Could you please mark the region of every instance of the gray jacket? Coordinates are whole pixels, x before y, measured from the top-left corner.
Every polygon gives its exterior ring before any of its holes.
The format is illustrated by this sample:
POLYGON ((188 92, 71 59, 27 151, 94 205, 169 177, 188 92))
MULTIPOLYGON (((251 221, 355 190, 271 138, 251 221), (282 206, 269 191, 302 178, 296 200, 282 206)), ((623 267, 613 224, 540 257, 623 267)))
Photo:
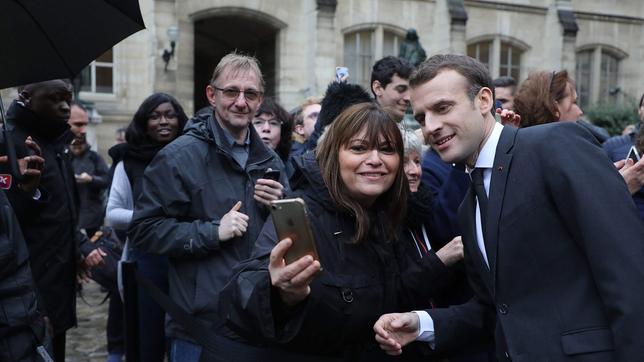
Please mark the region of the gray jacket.
MULTIPOLYGON (((231 145, 226 142, 224 131, 211 114, 194 119, 186 126, 185 133, 159 152, 146 170, 143 179, 143 192, 135 203, 134 216, 128 233, 133 247, 169 257, 169 294, 173 301, 218 333, 236 339, 236 335, 225 329, 217 313, 219 291, 228 282, 233 268, 238 262, 249 258, 258 235, 269 212, 265 206, 256 202, 253 197, 255 181, 269 168, 282 170, 280 182, 286 187, 287 182, 283 164, 275 152, 265 147, 253 127, 249 127, 250 137, 249 154, 245 169, 241 168, 231 155, 231 145), (220 220, 238 201, 242 201, 241 212, 249 216, 249 224, 245 235, 223 242, 218 240, 218 226, 220 220)), ((170 320, 166 331, 168 336, 192 340, 177 322, 170 320)))

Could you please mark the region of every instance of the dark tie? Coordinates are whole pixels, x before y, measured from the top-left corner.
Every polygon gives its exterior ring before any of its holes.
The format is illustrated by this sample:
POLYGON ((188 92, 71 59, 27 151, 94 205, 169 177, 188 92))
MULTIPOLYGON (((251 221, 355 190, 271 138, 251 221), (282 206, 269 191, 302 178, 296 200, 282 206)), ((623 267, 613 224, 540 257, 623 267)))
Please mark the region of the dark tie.
POLYGON ((478 201, 481 217, 481 222, 482 232, 485 240, 486 231, 486 227, 488 199, 487 194, 485 190, 483 178, 483 168, 476 168, 471 172, 472 178, 472 182, 478 201))

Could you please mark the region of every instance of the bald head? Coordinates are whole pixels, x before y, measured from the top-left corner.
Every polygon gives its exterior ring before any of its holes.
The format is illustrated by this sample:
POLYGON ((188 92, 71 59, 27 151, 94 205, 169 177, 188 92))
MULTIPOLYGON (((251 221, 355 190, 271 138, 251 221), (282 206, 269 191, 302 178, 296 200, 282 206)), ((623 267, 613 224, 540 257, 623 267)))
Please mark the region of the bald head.
POLYGON ((89 123, 88 114, 84 108, 77 104, 72 104, 71 108, 70 117, 68 123, 70 125, 70 129, 74 134, 76 138, 81 137, 86 135, 88 123, 89 123))
POLYGON ((37 115, 44 120, 48 120, 60 122, 67 122, 70 115, 70 104, 72 96, 72 86, 68 81, 59 79, 29 84, 19 87, 19 93, 18 98, 26 107, 30 109, 37 115))

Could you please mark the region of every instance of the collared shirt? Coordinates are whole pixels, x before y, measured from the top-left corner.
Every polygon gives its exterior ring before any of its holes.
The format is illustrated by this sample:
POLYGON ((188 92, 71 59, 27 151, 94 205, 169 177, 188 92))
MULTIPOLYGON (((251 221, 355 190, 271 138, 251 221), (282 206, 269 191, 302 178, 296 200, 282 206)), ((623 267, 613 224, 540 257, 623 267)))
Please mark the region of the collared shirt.
POLYGON ((246 138, 243 144, 239 144, 235 139, 230 133, 230 132, 222 127, 223 132, 227 142, 231 146, 232 156, 235 161, 242 167, 240 168, 245 168, 249 153, 250 137, 250 129, 247 130, 246 138))
MULTIPOLYGON (((500 123, 496 123, 489 137, 480 152, 474 167, 483 169, 483 179, 486 193, 489 197, 489 191, 493 166, 496 150, 503 128, 503 127, 500 123)), ((477 244, 482 254, 486 264, 489 267, 488 257, 486 252, 481 222, 481 216, 478 199, 476 205, 476 228, 477 244)), ((465 171, 471 176, 471 172, 474 170, 469 168, 465 171)))
MULTIPOLYGON (((497 147, 503 128, 501 124, 496 122, 492 131, 488 139, 483 146, 476 161, 475 168, 483 168, 484 188, 489 196, 489 191, 493 165, 497 147)), ((420 321, 419 330, 419 334, 416 340, 419 341, 429 342, 431 348, 434 348, 435 334, 433 321, 429 314, 425 311, 414 311, 418 316, 420 321)), ((479 205, 477 199, 476 208, 476 226, 477 244, 489 269, 488 259, 483 238, 479 205)), ((469 174, 474 170, 469 168, 465 171, 469 174)))

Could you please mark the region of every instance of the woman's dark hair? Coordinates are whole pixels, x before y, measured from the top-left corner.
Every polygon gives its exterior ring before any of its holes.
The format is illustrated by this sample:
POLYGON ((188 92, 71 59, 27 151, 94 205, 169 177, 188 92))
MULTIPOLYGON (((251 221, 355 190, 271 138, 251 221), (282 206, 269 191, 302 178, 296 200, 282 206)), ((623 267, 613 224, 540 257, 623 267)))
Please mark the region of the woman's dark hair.
POLYGON ((526 80, 522 82, 514 99, 514 111, 521 115, 520 127, 526 127, 541 124, 555 122, 559 120, 559 115, 557 105, 575 86, 574 82, 568 75, 567 70, 556 72, 550 72, 542 71, 531 73, 526 80))
POLYGON ((281 122, 280 135, 280 140, 275 150, 275 151, 283 161, 287 161, 291 149, 292 139, 293 121, 291 115, 272 98, 266 96, 255 115, 268 114, 274 117, 281 122))
POLYGON ((326 133, 316 149, 316 155, 323 179, 335 204, 346 211, 355 214, 357 226, 357 231, 353 241, 360 242, 366 238, 371 227, 371 223, 367 208, 351 197, 341 177, 339 157, 340 150, 347 147, 355 136, 365 131, 365 138, 370 148, 378 148, 382 137, 394 149, 399 158, 399 166, 396 173, 394 182, 390 188, 380 196, 376 202, 382 208, 386 215, 386 223, 385 227, 389 238, 394 238, 396 228, 403 221, 409 187, 406 179, 402 162, 404 149, 401 133, 395 121, 390 118, 388 114, 377 105, 371 102, 355 104, 343 111, 327 128, 326 133))
POLYGON ((166 93, 158 92, 151 95, 144 100, 134 115, 132 120, 128 126, 125 134, 126 142, 131 145, 140 145, 148 143, 156 143, 147 135, 147 129, 148 119, 152 112, 160 105, 164 103, 170 103, 177 115, 178 119, 178 123, 177 135, 180 135, 188 119, 181 105, 173 96, 166 93))

